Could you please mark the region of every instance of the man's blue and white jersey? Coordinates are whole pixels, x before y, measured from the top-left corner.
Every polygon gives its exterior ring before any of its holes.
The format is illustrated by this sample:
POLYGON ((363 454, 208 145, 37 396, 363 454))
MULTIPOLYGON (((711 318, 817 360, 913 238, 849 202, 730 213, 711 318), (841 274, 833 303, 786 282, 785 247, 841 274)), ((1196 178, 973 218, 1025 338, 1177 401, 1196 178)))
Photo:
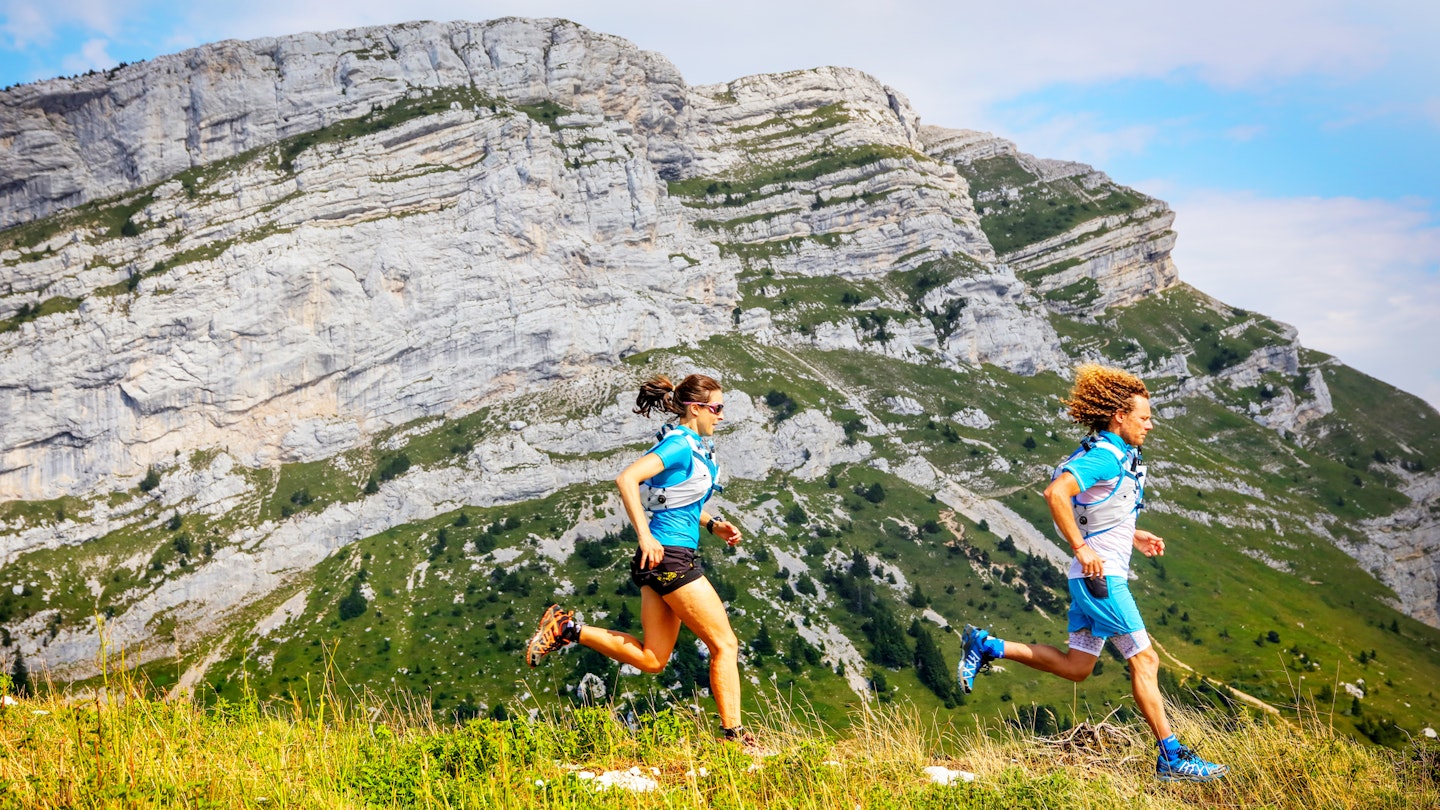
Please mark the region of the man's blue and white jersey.
MULTIPOLYGON (((1103 559, 1105 576, 1127 576, 1132 552, 1137 512, 1143 507, 1145 468, 1141 463, 1139 451, 1112 432, 1103 431, 1088 439, 1055 470, 1054 477, 1070 471, 1079 485, 1080 493, 1072 499, 1072 508, 1085 542, 1103 559)), ((1084 574, 1079 561, 1073 558, 1068 574, 1070 579, 1082 578, 1084 574)))
POLYGON ((652 536, 662 545, 698 549, 700 516, 711 493, 719 490, 719 465, 715 459, 712 444, 681 424, 665 428, 658 444, 649 451, 659 457, 665 465, 665 470, 643 483, 642 497, 651 513, 649 525, 652 536), (665 504, 653 503, 664 492, 671 502, 665 504), (698 486, 696 493, 688 492, 698 486))

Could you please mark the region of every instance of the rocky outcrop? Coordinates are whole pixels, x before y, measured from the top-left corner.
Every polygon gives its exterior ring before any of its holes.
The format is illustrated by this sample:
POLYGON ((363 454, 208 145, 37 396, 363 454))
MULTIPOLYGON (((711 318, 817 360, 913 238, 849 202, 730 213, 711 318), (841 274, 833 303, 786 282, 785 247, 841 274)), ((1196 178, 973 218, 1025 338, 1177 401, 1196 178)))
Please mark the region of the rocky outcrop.
POLYGON ((7 215, 17 222, 81 200, 121 194, 104 205, 65 212, 52 234, 18 229, 0 255, 7 281, 0 311, 19 325, 0 336, 0 400, 15 417, 0 424, 0 498, 50 498, 134 482, 149 467, 201 447, 219 447, 249 467, 322 458, 358 445, 380 430, 429 416, 465 411, 645 349, 698 340, 731 327, 740 271, 874 277, 956 255, 981 264, 932 298, 932 307, 966 304, 945 335, 919 320, 886 349, 899 357, 939 348, 955 364, 995 363, 1022 373, 1060 366, 1058 343, 1037 303, 993 257, 959 173, 924 153, 915 115, 902 95, 858 71, 834 68, 738 80, 725 87, 688 88, 664 59, 562 21, 505 20, 482 24, 420 24, 214 45, 98 76, 28 85, 5 93, 0 126, 18 146, 3 157, 7 215), (48 302, 73 302, 39 319, 19 316, 48 302))
MULTIPOLYGON (((0 227, 32 220, 67 207, 133 190, 179 173, 325 127, 391 104, 413 90, 462 87, 522 105, 546 101, 629 124, 641 139, 673 129, 685 106, 684 82, 672 64, 657 54, 642 51, 620 38, 590 31, 567 21, 510 19, 481 23, 416 23, 214 44, 93 75, 21 85, 0 95, 0 213, 0 227)), ((674 148, 661 146, 656 157, 662 162, 675 156, 674 148)))
POLYGON ((1342 542, 1338 544, 1395 593, 1394 607, 1432 626, 1440 626, 1440 519, 1440 480, 1433 476, 1413 476, 1400 471, 1408 480, 1403 490, 1413 499, 1410 505, 1387 517, 1366 521, 1360 526, 1367 543, 1342 542))
POLYGON ((575 116, 552 129, 514 111, 478 107, 417 119, 376 134, 318 146, 298 156, 292 173, 260 157, 192 186, 165 183, 133 218, 140 233, 116 239, 83 228, 53 241, 45 257, 25 262, 12 251, 0 254, 34 299, 80 298, 77 310, 28 322, 0 336, 0 396, 10 417, 0 424, 0 499, 50 497, 88 490, 105 478, 134 479, 149 466, 199 447, 221 447, 252 467, 334 454, 381 428, 477 405, 649 348, 698 339, 728 327, 736 295, 734 265, 689 227, 625 122, 575 116), (703 260, 677 270, 670 257, 679 253, 703 260))
POLYGON ((1164 203, 1118 187, 1104 174, 1085 164, 1038 158, 1021 152, 1012 142, 981 132, 924 126, 921 134, 929 154, 975 174, 978 164, 999 161, 1013 168, 999 179, 986 178, 983 188, 971 189, 978 205, 988 205, 992 212, 1009 215, 1029 209, 1036 220, 1070 206, 1091 206, 1100 211, 1116 209, 1117 213, 1084 217, 1075 226, 1002 252, 999 258, 1019 277, 1025 278, 1051 309, 1067 314, 1097 315, 1112 307, 1126 305, 1178 283, 1178 272, 1170 256, 1175 243, 1174 214, 1164 203), (1084 288, 1083 283, 1093 283, 1094 291, 1084 288), (1119 194, 1123 199, 1108 201, 1119 194))

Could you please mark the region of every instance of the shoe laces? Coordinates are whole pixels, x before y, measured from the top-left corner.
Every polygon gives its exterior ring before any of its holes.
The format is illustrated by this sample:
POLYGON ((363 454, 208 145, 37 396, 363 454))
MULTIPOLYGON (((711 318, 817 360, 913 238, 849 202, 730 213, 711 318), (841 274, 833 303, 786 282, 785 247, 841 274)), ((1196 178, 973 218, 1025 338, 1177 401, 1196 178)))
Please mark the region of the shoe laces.
POLYGON ((1206 766, 1210 764, 1201 758, 1195 751, 1182 744, 1175 751, 1173 755, 1167 754, 1165 757, 1169 763, 1177 765, 1187 763, 1192 763, 1198 766, 1206 766))

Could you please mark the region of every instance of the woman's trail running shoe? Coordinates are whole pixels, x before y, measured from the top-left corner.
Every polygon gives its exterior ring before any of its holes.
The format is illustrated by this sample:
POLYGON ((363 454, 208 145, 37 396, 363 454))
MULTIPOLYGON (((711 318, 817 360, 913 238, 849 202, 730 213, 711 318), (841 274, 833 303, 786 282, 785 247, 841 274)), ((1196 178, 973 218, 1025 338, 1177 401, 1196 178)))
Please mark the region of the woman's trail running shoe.
POLYGON ((975 677, 993 658, 985 649, 984 641, 989 637, 988 632, 967 624, 962 637, 963 655, 957 669, 958 679, 964 693, 969 694, 972 690, 975 677))
POLYGON ((575 612, 562 609, 556 604, 548 607, 541 617, 537 631, 528 642, 526 650, 526 661, 531 668, 537 667, 541 657, 579 640, 579 624, 574 620, 575 612))
POLYGON ((1228 773, 1228 766, 1206 761, 1183 745, 1171 757, 1162 752, 1157 758, 1156 777, 1162 781, 1207 782, 1221 777, 1228 773))

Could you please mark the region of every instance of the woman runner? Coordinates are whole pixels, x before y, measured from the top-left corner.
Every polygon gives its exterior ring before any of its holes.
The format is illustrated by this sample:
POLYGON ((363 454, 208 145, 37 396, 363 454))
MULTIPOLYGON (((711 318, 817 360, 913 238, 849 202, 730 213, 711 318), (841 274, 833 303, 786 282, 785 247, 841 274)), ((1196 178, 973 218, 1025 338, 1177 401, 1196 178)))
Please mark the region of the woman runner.
POLYGON ((740 527, 705 510, 704 503, 718 487, 718 469, 710 437, 723 418, 723 393, 718 382, 706 375, 690 374, 677 387, 661 375, 641 385, 634 412, 647 417, 656 409, 678 418, 660 431, 658 443, 619 474, 615 481, 627 515, 638 535, 638 547, 631 564, 631 580, 640 588, 642 636, 580 624, 573 612, 552 604, 542 615, 538 629, 527 645, 526 662, 535 668, 542 656, 576 642, 647 673, 660 673, 667 665, 683 623, 709 648, 710 685, 725 738, 753 745, 753 737, 742 727, 737 641, 723 603, 701 569, 697 554, 701 526, 733 547, 741 541, 740 527))

